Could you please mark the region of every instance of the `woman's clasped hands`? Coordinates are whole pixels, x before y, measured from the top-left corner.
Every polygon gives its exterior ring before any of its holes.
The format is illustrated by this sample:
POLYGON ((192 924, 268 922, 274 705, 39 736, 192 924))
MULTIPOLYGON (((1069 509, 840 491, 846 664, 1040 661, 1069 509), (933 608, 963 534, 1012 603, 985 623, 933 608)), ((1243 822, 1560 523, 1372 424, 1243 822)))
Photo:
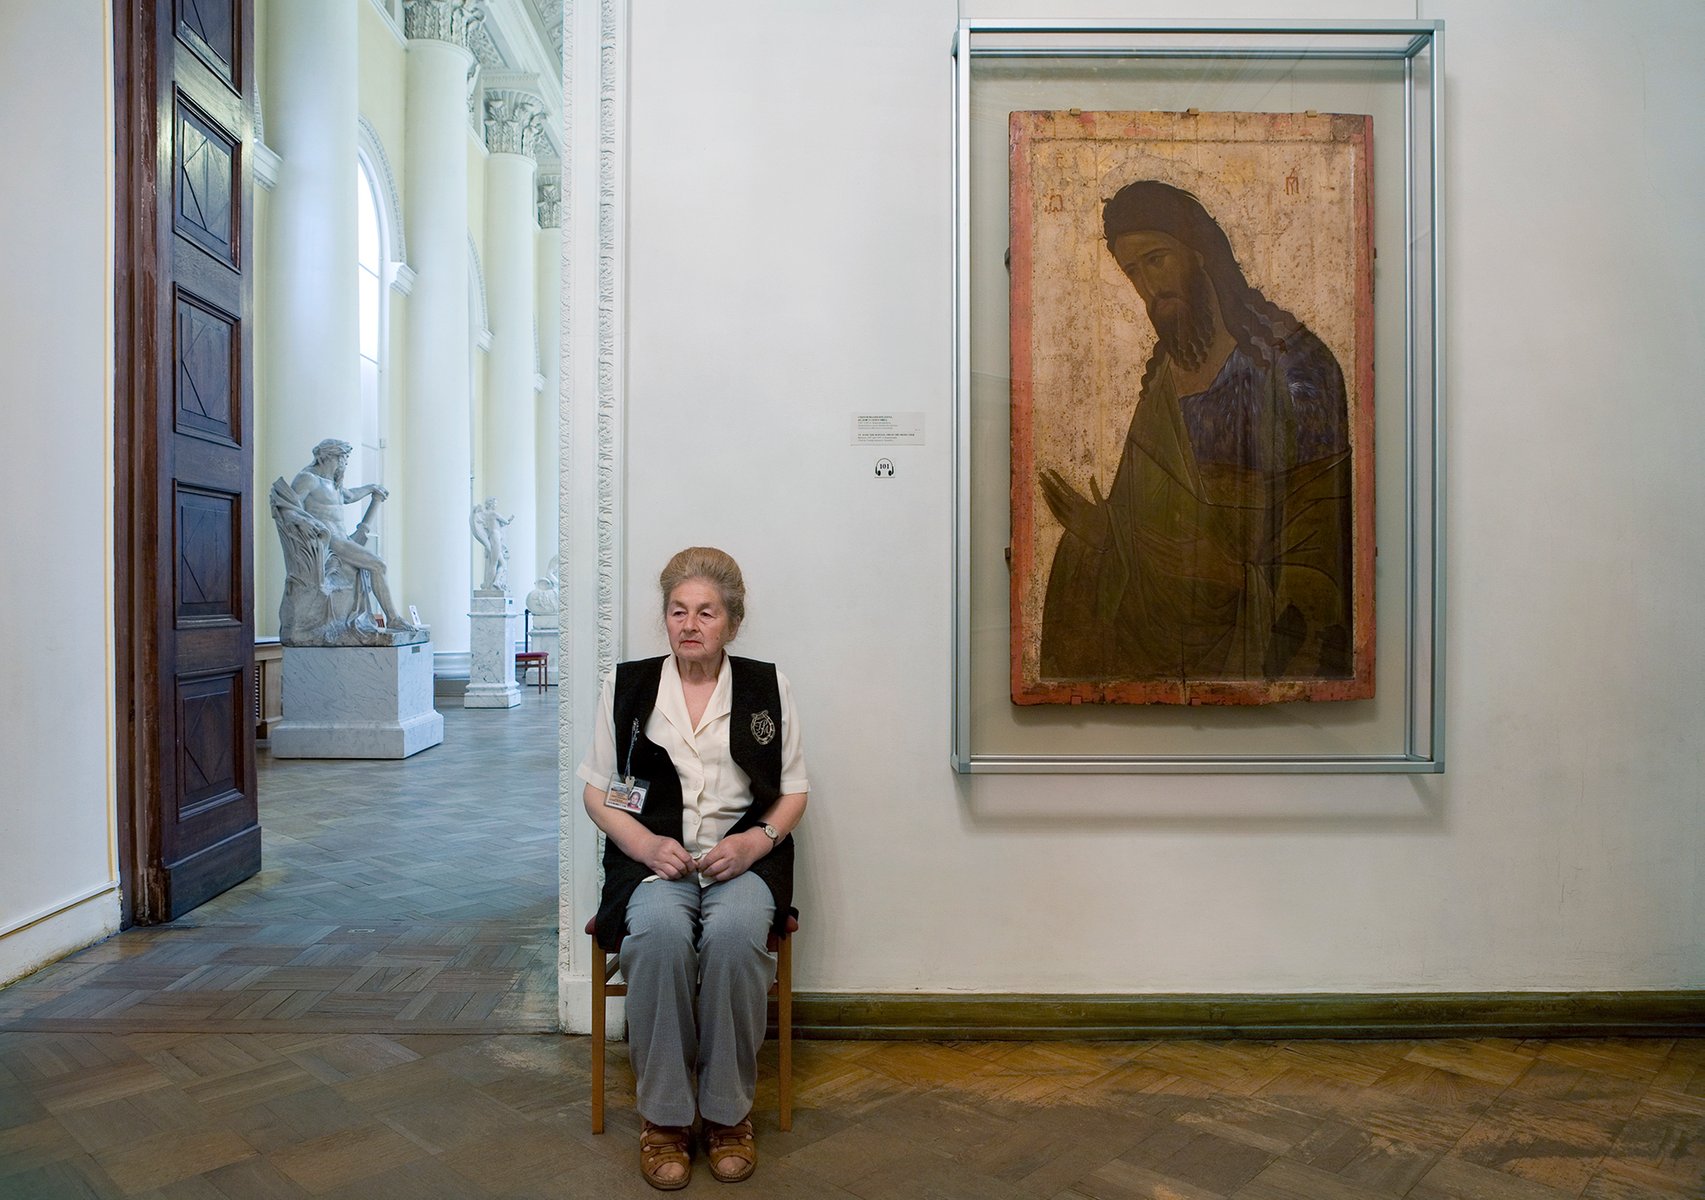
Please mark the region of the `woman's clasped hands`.
POLYGON ((697 864, 691 855, 679 841, 661 834, 651 834, 648 840, 635 857, 659 877, 665 880, 678 880, 686 877, 697 869, 697 864))
POLYGON ((638 857, 659 878, 670 881, 684 879, 695 873, 702 874, 709 882, 725 882, 746 872, 766 852, 768 841, 761 836, 740 834, 725 837, 710 849, 695 857, 678 841, 663 835, 653 835, 638 857))
POLYGON ((756 861, 769 851, 770 841, 764 834, 751 830, 742 833, 726 836, 702 855, 698 862, 698 870, 708 881, 719 883, 734 879, 751 868, 756 861))

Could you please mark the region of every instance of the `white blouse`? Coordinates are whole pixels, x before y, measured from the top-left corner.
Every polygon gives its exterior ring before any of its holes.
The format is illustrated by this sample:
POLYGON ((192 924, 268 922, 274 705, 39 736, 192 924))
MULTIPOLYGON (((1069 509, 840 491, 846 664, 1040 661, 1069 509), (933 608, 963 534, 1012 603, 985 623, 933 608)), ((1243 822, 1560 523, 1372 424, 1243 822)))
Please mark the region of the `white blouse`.
MULTIPOLYGON (((684 847, 694 855, 710 849, 724 836, 753 802, 749 776, 732 760, 729 736, 732 700, 732 667, 725 653, 714 690, 696 728, 690 720, 674 655, 668 656, 663 663, 657 699, 644 728, 645 737, 666 751, 676 770, 682 790, 684 847)), ((603 792, 620 767, 613 723, 614 676, 612 672, 603 682, 592 745, 576 771, 580 780, 603 792)), ((809 791, 798 718, 788 679, 777 669, 776 675, 781 704, 782 762, 781 791, 784 795, 809 791)))

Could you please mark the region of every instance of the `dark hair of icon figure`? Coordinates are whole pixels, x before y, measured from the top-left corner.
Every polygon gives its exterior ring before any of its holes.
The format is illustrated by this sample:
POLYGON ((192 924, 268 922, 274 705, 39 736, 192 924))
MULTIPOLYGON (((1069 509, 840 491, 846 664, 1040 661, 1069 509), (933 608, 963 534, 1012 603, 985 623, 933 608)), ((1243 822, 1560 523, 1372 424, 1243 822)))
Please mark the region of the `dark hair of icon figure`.
MULTIPOLYGON (((1158 232, 1170 236, 1196 253, 1216 295, 1223 323, 1238 344, 1264 366, 1270 366, 1282 343, 1304 326, 1295 316, 1271 302, 1247 281, 1222 228, 1192 193, 1158 181, 1142 180, 1123 186, 1103 207, 1103 238, 1110 254, 1119 235, 1140 232, 1158 232)), ((1152 355, 1143 383, 1157 370, 1162 356, 1152 355)))

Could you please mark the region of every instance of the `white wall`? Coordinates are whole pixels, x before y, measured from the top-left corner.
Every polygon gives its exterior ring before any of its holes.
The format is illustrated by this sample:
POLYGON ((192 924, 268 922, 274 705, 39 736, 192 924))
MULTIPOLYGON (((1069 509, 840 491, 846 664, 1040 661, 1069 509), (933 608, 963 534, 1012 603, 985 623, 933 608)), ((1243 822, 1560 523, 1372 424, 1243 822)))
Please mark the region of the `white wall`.
POLYGON ((9 448, 7 469, 0 473, 0 510, 10 514, 3 540, 9 568, 0 577, 0 814, 0 985, 117 928, 118 915, 113 837, 111 638, 111 150, 110 33, 104 0, 62 0, 54 4, 7 4, 0 41, 0 92, 8 118, 0 124, 0 162, 14 165, 0 194, 0 274, 8 283, 0 293, 0 444, 9 448))
MULTIPOLYGON (((1705 508, 1705 401, 1698 383, 1705 248, 1697 217, 1705 176, 1705 78, 1686 57, 1705 32, 1705 10, 1686 0, 1623 7, 1440 0, 1418 14, 1446 20, 1449 769, 1444 777, 955 777, 949 768, 951 95, 952 0, 874 0, 829 6, 752 0, 730 9, 635 0, 632 14, 625 531, 627 655, 661 650, 651 579, 670 551, 693 542, 722 544, 747 568, 751 615, 737 648, 782 663, 801 699, 814 788, 801 847, 799 987, 810 990, 1238 992, 1705 986, 1705 821, 1701 821, 1705 542, 1694 525, 1705 508), (871 453, 847 445, 852 411, 925 410, 928 445, 896 451, 893 481, 873 481, 871 453)), ((1025 4, 1024 16, 1142 14, 1142 7, 1056 3, 1025 4)), ((1328 15, 1413 16, 1404 5, 1338 5, 1328 15)), ((1270 3, 1234 15, 1283 15, 1270 3)))

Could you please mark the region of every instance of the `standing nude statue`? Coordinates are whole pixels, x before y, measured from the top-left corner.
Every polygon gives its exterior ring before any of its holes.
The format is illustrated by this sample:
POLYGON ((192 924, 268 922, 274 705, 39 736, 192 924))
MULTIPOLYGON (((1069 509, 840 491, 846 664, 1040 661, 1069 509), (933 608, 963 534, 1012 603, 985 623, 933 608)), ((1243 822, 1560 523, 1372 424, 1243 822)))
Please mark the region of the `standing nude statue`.
POLYGON ((507 565, 509 554, 503 529, 514 520, 513 516, 506 519, 498 514, 496 497, 488 497, 471 511, 470 524, 474 538, 485 551, 485 567, 481 590, 508 591, 507 565))

